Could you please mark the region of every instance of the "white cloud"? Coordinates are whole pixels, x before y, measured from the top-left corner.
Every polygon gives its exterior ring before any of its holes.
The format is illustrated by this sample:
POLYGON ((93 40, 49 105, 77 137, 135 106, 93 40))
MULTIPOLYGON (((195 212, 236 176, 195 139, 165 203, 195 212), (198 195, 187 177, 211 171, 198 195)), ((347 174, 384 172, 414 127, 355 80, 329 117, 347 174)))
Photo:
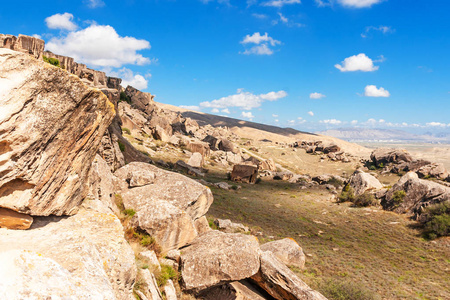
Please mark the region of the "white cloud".
POLYGON ((270 0, 272 1, 267 1, 262 3, 261 5, 266 6, 277 7, 281 7, 288 4, 299 4, 302 2, 299 0, 270 0))
POLYGON ((223 109, 222 108, 221 112, 226 114, 230 114, 230 110, 227 108, 223 109))
POLYGON ((342 65, 337 64, 334 66, 342 72, 360 71, 367 72, 375 71, 379 69, 379 67, 373 65, 373 61, 363 53, 359 53, 361 54, 350 56, 352 57, 345 58, 341 63, 342 65))
POLYGON ((355 125, 359 122, 356 120, 352 120, 351 123, 353 125, 355 125))
MULTIPOLYGON (((132 70, 125 68, 123 68, 117 71, 112 71, 107 69, 103 70, 110 76, 117 77, 122 79, 122 83, 120 84, 124 87, 127 87, 129 85, 139 90, 143 90, 147 88, 148 86, 148 80, 146 80, 144 76, 137 74, 134 74, 132 70)), ((145 76, 147 77, 151 77, 151 74, 146 74, 145 76)))
POLYGON ((354 8, 360 8, 371 7, 372 5, 377 4, 385 0, 338 0, 339 3, 344 6, 354 8))
POLYGON ((314 113, 311 111, 310 111, 307 113, 311 116, 314 116, 314 113))
POLYGON ((252 16, 258 19, 267 19, 268 17, 267 15, 263 14, 253 13, 252 16))
POLYGON ((42 35, 37 34, 34 34, 31 36, 39 39, 43 38, 40 36, 42 35))
POLYGON ((320 93, 314 92, 315 93, 311 93, 309 97, 311 98, 309 99, 320 99, 326 97, 325 95, 320 93))
POLYGON ((384 34, 392 33, 396 31, 389 26, 385 26, 379 25, 381 26, 369 26, 365 28, 365 32, 360 35, 364 38, 366 38, 371 31, 378 31, 384 34))
POLYGON ((304 119, 301 117, 296 118, 299 120, 300 120, 304 119))
POLYGON ((90 8, 96 8, 105 6, 105 3, 101 0, 83 0, 83 3, 88 4, 86 5, 90 8))
POLYGON ((250 120, 251 121, 254 117, 255 116, 251 113, 253 112, 243 112, 242 111, 241 116, 250 120))
POLYGON ((322 120, 318 122, 321 123, 333 125, 338 125, 342 124, 342 121, 335 119, 329 119, 325 120, 322 120))
POLYGON ((264 94, 256 95, 249 92, 246 92, 241 89, 239 89, 236 94, 221 98, 216 100, 211 101, 207 101, 200 103, 200 107, 216 108, 223 109, 229 107, 238 107, 244 110, 250 110, 254 108, 260 107, 264 101, 275 101, 282 98, 286 97, 287 95, 286 91, 271 92, 264 94))
POLYGON ((294 120, 288 120, 288 123, 292 125, 294 125, 296 121, 294 120))
POLYGON ((136 52, 144 49, 150 49, 150 43, 145 40, 140 40, 133 37, 123 37, 119 36, 113 27, 93 24, 86 28, 78 31, 69 32, 66 36, 52 38, 46 45, 46 49, 58 54, 73 57, 75 61, 96 66, 111 67, 120 67, 125 64, 133 64, 142 65, 150 63, 152 61, 136 52))
POLYGON ((272 117, 276 118, 280 115, 275 114, 272 114, 272 117))
POLYGON ((283 17, 283 14, 279 12, 278 14, 280 18, 280 20, 284 23, 288 23, 289 22, 288 17, 287 19, 284 15, 283 17))
POLYGON ((427 125, 425 126, 432 127, 445 127, 450 126, 450 124, 448 124, 437 122, 430 122, 425 124, 427 125))
POLYGON ((56 14, 46 18, 45 20, 46 24, 49 29, 62 29, 70 31, 76 30, 77 29, 77 25, 73 22, 72 23, 73 18, 72 14, 65 12, 67 13, 61 14, 56 14))
POLYGON ((219 109, 215 108, 214 108, 210 111, 213 113, 219 113, 220 112, 219 109))
POLYGON ((368 85, 365 87, 365 91, 364 96, 369 97, 389 97, 390 95, 389 91, 386 90, 382 87, 378 88, 374 85, 368 85))
POLYGON ((198 111, 200 110, 199 106, 191 105, 180 105, 179 107, 190 110, 198 111))
POLYGON ((250 54, 263 55, 269 55, 273 54, 273 50, 269 46, 275 46, 281 44, 281 42, 270 37, 267 32, 263 36, 258 32, 253 33, 255 34, 250 35, 246 35, 240 43, 244 45, 249 44, 254 44, 256 45, 246 50, 242 53, 248 55, 250 54))

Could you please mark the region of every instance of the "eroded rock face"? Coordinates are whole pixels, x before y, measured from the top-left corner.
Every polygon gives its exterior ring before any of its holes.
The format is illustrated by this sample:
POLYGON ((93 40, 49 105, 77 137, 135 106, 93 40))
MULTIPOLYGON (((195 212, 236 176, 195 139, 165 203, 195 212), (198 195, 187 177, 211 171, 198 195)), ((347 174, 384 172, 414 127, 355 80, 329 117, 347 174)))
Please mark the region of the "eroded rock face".
POLYGON ((294 239, 286 238, 285 239, 269 242, 261 245, 261 251, 269 251, 273 253, 280 261, 289 266, 294 266, 300 269, 303 269, 305 264, 305 256, 301 248, 294 239))
POLYGON ((79 79, 58 68, 37 60, 28 55, 6 49, 0 49, 0 206, 24 213, 43 216, 52 214, 56 215, 73 214, 87 193, 88 172, 103 135, 115 114, 114 107, 101 91, 87 88, 79 79))
POLYGON ((14 211, 8 209, 2 208, 0 208, 0 228, 15 229, 19 229, 23 230, 28 229, 31 225, 34 219, 30 216, 25 214, 18 213, 14 211))
POLYGON ((443 180, 445 180, 449 175, 448 171, 447 171, 442 163, 432 163, 434 164, 430 164, 420 167, 417 172, 420 177, 434 177, 443 180))
POLYGON ((256 166, 250 165, 234 165, 233 168, 231 175, 231 180, 234 181, 250 183, 255 183, 257 179, 258 173, 258 169, 256 166))
POLYGON ((160 169, 152 165, 144 163, 133 162, 119 169, 115 173, 118 179, 116 191, 122 195, 125 208, 136 210, 134 221, 137 227, 148 232, 151 236, 155 237, 157 241, 166 251, 181 247, 192 241, 198 234, 196 230, 194 222, 205 214, 214 200, 210 189, 195 181, 182 175, 160 169), (153 181, 149 184, 137 187, 130 186, 130 174, 143 173, 154 174, 153 181))
POLYGON ((186 291, 197 293, 214 286, 216 286, 227 282, 240 280, 250 277, 258 272, 260 265, 259 259, 260 253, 257 239, 253 236, 238 234, 228 234, 213 230, 205 233, 196 239, 187 247, 182 249, 181 254, 181 272, 183 280, 183 285, 186 291))
POLYGON ((42 59, 44 50, 45 42, 41 39, 29 36, 24 35, 20 35, 17 37, 10 35, 0 34, 0 48, 6 48, 17 51, 29 54, 30 55, 37 59, 42 59))
POLYGON ((100 203, 101 212, 89 209, 82 209, 78 214, 68 217, 54 217, 36 218, 32 228, 24 231, 0 229, 0 264, 0 299, 46 299, 50 297, 57 299, 68 297, 75 299, 133 299, 132 289, 136 275, 136 269, 133 251, 125 239, 122 225, 115 215, 100 203))
POLYGON ((382 189, 383 185, 380 183, 378 179, 371 175, 360 170, 357 170, 350 178, 348 183, 353 190, 355 195, 357 196, 362 194, 367 191, 382 189))
POLYGON ((287 267, 277 259, 273 253, 269 251, 263 251, 261 254, 261 269, 257 274, 251 277, 251 279, 273 297, 279 300, 326 300, 326 298, 318 292, 313 290, 300 279, 287 267))
POLYGON ((413 160, 411 156, 406 150, 396 149, 378 148, 371 153, 370 157, 373 162, 380 168, 381 164, 385 165, 389 163, 395 163, 395 164, 403 162, 410 162, 413 160))
POLYGON ((386 193, 384 199, 380 202, 384 209, 394 211, 398 213, 407 213, 415 217, 421 214, 424 208, 430 205, 450 200, 450 188, 432 181, 419 179, 417 173, 412 172, 408 172, 386 193))

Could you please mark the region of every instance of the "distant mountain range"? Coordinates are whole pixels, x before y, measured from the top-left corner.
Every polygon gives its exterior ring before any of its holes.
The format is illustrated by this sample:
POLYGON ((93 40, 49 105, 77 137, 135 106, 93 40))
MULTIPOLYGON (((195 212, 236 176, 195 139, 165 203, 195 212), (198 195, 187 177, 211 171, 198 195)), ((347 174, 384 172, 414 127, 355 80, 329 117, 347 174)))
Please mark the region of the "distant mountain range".
POLYGON ((330 129, 325 131, 315 132, 318 134, 335 137, 341 139, 349 141, 391 141, 414 142, 427 142, 431 143, 450 142, 450 133, 443 132, 435 133, 428 132, 424 134, 415 134, 401 130, 385 129, 361 128, 339 128, 335 129, 330 129))

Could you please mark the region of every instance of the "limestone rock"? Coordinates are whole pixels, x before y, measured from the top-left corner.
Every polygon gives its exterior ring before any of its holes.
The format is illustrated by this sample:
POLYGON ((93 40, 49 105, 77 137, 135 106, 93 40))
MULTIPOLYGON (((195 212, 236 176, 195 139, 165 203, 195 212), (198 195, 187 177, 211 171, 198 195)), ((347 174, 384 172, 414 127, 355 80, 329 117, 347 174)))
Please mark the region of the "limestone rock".
POLYGON ((153 100, 154 96, 148 93, 145 93, 138 90, 128 85, 125 91, 125 92, 128 97, 130 97, 133 106, 149 115, 152 113, 155 108, 155 104, 153 100))
POLYGON ((300 279, 287 267, 277 259, 273 253, 269 251, 263 251, 261 254, 261 269, 257 274, 251 277, 251 279, 273 297, 279 300, 301 300, 305 299, 310 300, 326 300, 326 298, 318 292, 313 290, 300 279))
POLYGON ((412 172, 408 172, 386 193, 384 199, 380 202, 384 209, 394 211, 398 213, 406 213, 411 215, 416 218, 421 214, 424 208, 430 205, 450 200, 450 188, 435 182, 427 180, 419 179, 417 173, 412 172))
POLYGON ((191 243, 188 247, 184 248, 181 254, 181 270, 183 286, 186 291, 197 293, 208 288, 228 282, 247 278, 255 274, 259 269, 260 264, 259 259, 259 247, 257 239, 253 236, 238 234, 228 234, 217 231, 211 231, 201 235, 191 243))
POLYGON ((45 45, 45 42, 41 39, 29 36, 23 35, 19 35, 18 38, 12 35, 0 34, 0 48, 6 48, 17 51, 29 54, 30 55, 37 59, 42 59, 45 45))
POLYGON ((175 261, 178 262, 180 261, 181 252, 178 250, 174 250, 176 249, 172 250, 171 250, 167 252, 166 256, 167 258, 175 261))
POLYGON ((218 149, 223 151, 228 152, 236 153, 235 147, 233 143, 230 141, 226 139, 221 139, 219 143, 218 144, 218 149))
POLYGON ((120 212, 116 205, 113 197, 115 192, 114 189, 114 177, 108 164, 97 154, 93 162, 92 161, 91 169, 89 175, 89 198, 103 202, 109 209, 117 214, 120 212))
POLYGON ((300 269, 303 269, 305 264, 305 255, 300 247, 295 240, 288 238, 275 241, 266 243, 260 246, 262 251, 271 251, 280 261, 289 266, 294 266, 300 269))
POLYGON ((215 287, 210 289, 206 291, 200 295, 201 299, 208 300, 216 300, 220 299, 233 300, 262 300, 271 299, 272 297, 259 289, 246 280, 242 280, 215 287))
POLYGON ((136 274, 135 260, 133 251, 125 239, 121 223, 114 214, 82 209, 76 215, 68 217, 36 217, 32 228, 25 231, 19 231, 0 229, 0 265, 0 299, 7 299, 61 299, 65 297, 76 299, 133 299, 132 290, 136 274))
POLYGON ((396 149, 378 148, 371 153, 370 157, 373 162, 380 168, 381 164, 385 165, 389 163, 394 163, 396 164, 402 162, 409 162, 413 160, 410 154, 405 150, 396 149))
POLYGON ((261 162, 258 166, 260 170, 265 170, 273 172, 276 172, 277 170, 276 164, 272 158, 265 160, 261 162))
POLYGON ((3 208, 0 208, 0 228, 14 229, 18 229, 23 230, 28 229, 31 225, 33 221, 32 217, 28 215, 15 212, 15 211, 3 208))
POLYGON ((214 223, 217 227, 219 230, 230 233, 243 232, 247 232, 249 231, 248 227, 247 227, 240 223, 235 223, 228 219, 216 219, 215 218, 214 223))
POLYGON ((188 162, 189 165, 193 167, 200 168, 203 166, 203 157, 201 153, 197 152, 193 153, 188 162))
POLYGON ((7 49, 0 49, 0 174, 0 206, 24 213, 35 215, 54 215, 73 214, 87 193, 88 172, 103 135, 115 114, 113 106, 101 91, 87 88, 78 78, 71 76, 65 71, 41 61, 35 60, 31 56, 7 49))
POLYGON ((120 88, 120 84, 122 83, 122 79, 121 78, 109 77, 107 79, 107 87, 113 89, 119 90, 120 88))
POLYGON ((193 222, 203 216, 208 210, 213 200, 213 197, 210 189, 195 181, 182 175, 160 169, 150 164, 134 162, 127 165, 114 172, 118 179, 117 186, 117 190, 122 196, 125 208, 129 209, 133 209, 137 212, 134 217, 138 227, 146 231, 157 240, 164 250, 169 250, 181 247, 191 241, 198 235, 193 222), (153 172, 155 176, 153 184, 143 186, 139 187, 129 188, 127 181, 129 174, 145 171, 153 172))
POLYGON ((162 300, 162 296, 158 288, 157 282, 155 277, 148 269, 144 269, 140 271, 143 278, 146 283, 148 289, 147 291, 149 300, 162 300))
POLYGON ((150 264, 156 269, 160 271, 161 271, 161 267, 155 252, 152 250, 147 250, 149 251, 144 251, 138 254, 142 257, 147 260, 149 264, 150 264))
POLYGON ((188 142, 186 146, 186 147, 189 151, 193 153, 197 152, 201 153, 203 157, 208 157, 210 153, 209 147, 207 143, 199 142, 188 142))
POLYGON ((258 174, 258 170, 256 166, 250 165, 234 165, 233 168, 231 175, 231 179, 232 181, 236 181, 250 183, 255 183, 257 179, 258 174))
POLYGON ((209 225, 209 223, 206 217, 207 216, 203 216, 196 220, 195 219, 194 225, 196 229, 198 234, 200 235, 204 233, 212 230, 209 225))
POLYGON ((141 169, 135 169, 131 172, 128 175, 129 186, 130 188, 135 187, 139 187, 147 185, 154 183, 156 177, 155 172, 151 171, 148 169, 143 168, 141 169))
POLYGON ((367 191, 374 190, 382 189, 383 185, 380 183, 378 179, 371 175, 360 170, 357 170, 350 178, 348 183, 349 185, 353 190, 355 195, 357 196, 362 194, 367 191))
POLYGON ((434 164, 430 164, 420 167, 417 171, 418 175, 421 177, 434 177, 443 180, 445 180, 449 175, 448 171, 447 171, 442 163, 432 163, 434 164))
POLYGON ((173 283, 172 280, 169 279, 164 287, 165 297, 166 295, 166 300, 177 300, 176 291, 173 283))

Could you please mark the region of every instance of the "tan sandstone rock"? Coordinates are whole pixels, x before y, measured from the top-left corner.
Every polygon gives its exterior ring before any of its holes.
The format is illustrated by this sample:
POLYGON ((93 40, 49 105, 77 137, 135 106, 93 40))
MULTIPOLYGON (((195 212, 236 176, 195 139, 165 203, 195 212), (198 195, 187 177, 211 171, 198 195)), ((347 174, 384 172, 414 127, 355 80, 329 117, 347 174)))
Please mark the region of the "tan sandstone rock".
POLYGON ((32 217, 28 215, 15 212, 15 211, 3 208, 0 208, 0 228, 15 229, 19 229, 23 230, 28 229, 31 225, 33 221, 32 217))
POLYGON ((228 234, 213 230, 203 234, 196 239, 187 247, 182 250, 181 257, 181 272, 184 289, 190 292, 198 293, 208 288, 228 282, 247 278, 255 274, 259 269, 260 264, 259 259, 260 254, 258 242, 256 237, 242 234, 228 234))
POLYGON ((73 214, 87 193, 88 172, 103 135, 115 114, 113 106, 101 91, 88 88, 76 77, 70 75, 65 71, 25 54, 6 49, 0 49, 0 175, 0 206, 24 213, 35 215, 54 215, 73 214))
POLYGON ((378 179, 371 175, 360 170, 358 170, 354 172, 354 173, 350 178, 348 183, 353 190, 355 195, 357 196, 362 194, 367 191, 374 190, 382 189, 383 185, 380 183, 378 179))
POLYGON ((266 243, 260 246, 262 251, 271 251, 280 261, 289 266, 294 266, 300 269, 303 269, 305 264, 305 255, 302 250, 302 248, 298 245, 296 241, 290 238, 287 238, 275 241, 266 243))

